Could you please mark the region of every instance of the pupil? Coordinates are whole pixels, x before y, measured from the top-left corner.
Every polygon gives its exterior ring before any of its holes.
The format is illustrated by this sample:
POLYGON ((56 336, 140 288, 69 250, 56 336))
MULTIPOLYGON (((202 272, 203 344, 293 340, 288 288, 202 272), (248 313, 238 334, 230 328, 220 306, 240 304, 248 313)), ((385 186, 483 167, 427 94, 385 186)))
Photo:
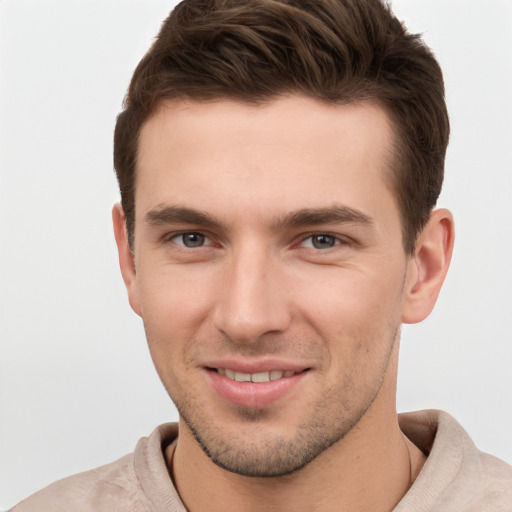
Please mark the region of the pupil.
POLYGON ((321 234, 323 235, 315 235, 312 240, 313 244, 314 247, 319 249, 333 247, 335 242, 334 237, 333 237, 329 235, 321 234))
POLYGON ((204 244, 204 242, 205 236, 199 233, 189 233, 183 235, 183 242, 186 247, 198 247, 204 244))

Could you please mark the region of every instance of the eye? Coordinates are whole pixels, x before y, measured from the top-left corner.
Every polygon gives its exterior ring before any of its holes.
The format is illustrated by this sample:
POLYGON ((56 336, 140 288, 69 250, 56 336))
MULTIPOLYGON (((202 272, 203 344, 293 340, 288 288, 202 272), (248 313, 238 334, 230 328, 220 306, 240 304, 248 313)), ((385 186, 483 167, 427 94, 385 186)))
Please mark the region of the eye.
POLYGON ((300 246, 304 247, 318 249, 328 249, 340 244, 341 240, 337 237, 333 235, 326 233, 317 233, 319 234, 314 234, 304 239, 300 246))
POLYGON ((193 248, 200 247, 205 245, 208 239, 205 235, 199 232, 185 232, 176 235, 171 238, 171 240, 179 245, 189 248, 193 248))

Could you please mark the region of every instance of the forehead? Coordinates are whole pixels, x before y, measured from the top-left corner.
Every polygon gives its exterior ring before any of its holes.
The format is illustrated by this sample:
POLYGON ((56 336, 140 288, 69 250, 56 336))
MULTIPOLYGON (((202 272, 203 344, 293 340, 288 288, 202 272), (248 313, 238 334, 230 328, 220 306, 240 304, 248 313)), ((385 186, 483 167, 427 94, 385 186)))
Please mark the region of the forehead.
POLYGON ((239 211, 259 205, 268 212, 271 204, 277 215, 289 209, 325 207, 328 202, 344 203, 360 208, 392 199, 388 184, 389 166, 393 144, 393 133, 389 117, 380 106, 370 103, 341 105, 327 104, 299 96, 280 98, 258 105, 222 100, 209 103, 189 101, 165 102, 141 129, 137 167, 136 210, 140 215, 159 204, 186 204, 195 207, 222 209, 224 213, 239 211))

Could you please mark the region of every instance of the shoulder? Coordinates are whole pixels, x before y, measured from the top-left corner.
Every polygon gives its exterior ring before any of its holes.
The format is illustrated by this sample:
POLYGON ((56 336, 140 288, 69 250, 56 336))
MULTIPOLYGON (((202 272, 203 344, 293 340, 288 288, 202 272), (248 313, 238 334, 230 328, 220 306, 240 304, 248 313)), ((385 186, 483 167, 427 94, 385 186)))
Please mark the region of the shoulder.
POLYGON ((41 490, 23 501, 12 510, 12 512, 27 512, 44 510, 50 512, 80 510, 88 511, 119 510, 113 507, 125 506, 125 510, 140 510, 136 507, 126 507, 128 499, 132 502, 140 501, 137 496, 140 492, 140 487, 134 471, 133 454, 129 454, 110 464, 62 479, 41 490))
POLYGON ((134 453, 125 456, 112 463, 62 479, 37 492, 14 507, 11 512, 100 512, 145 512, 148 508, 148 497, 145 480, 150 472, 156 473, 156 477, 166 482, 171 488, 172 486, 166 467, 163 449, 176 438, 177 430, 175 424, 166 424, 157 428, 149 438, 142 438, 138 443, 134 453))
POLYGON ((442 411, 421 411, 399 415, 400 426, 409 439, 429 456, 420 474, 398 507, 396 511, 416 510, 452 512, 479 512, 483 511, 512 512, 512 467, 496 457, 480 451, 460 424, 448 414, 442 411))

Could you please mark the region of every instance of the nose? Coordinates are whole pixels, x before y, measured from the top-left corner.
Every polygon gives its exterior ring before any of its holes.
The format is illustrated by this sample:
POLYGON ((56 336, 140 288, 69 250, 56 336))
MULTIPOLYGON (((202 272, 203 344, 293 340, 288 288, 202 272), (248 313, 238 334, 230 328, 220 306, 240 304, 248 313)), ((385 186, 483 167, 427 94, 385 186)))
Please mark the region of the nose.
POLYGON ((266 250, 252 246, 237 252, 226 264, 225 277, 216 307, 213 315, 215 327, 232 340, 238 342, 254 342, 266 334, 284 332, 289 325, 291 318, 290 308, 286 298, 286 290, 283 281, 283 276, 278 263, 266 250))

